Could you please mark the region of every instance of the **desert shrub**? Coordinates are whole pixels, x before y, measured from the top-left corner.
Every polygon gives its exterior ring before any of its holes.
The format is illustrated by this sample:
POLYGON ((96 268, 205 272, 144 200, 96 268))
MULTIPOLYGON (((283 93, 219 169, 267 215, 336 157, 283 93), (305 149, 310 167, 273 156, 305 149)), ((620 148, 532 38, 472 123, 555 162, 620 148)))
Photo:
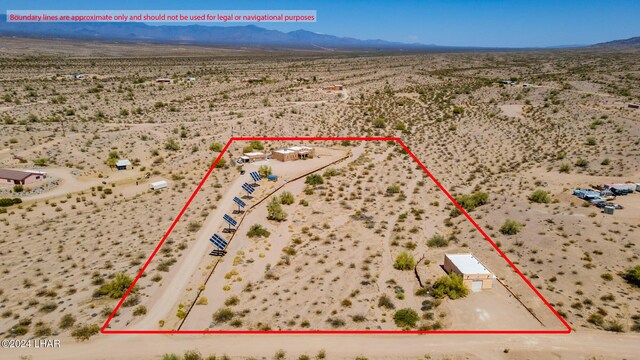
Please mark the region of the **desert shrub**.
POLYGON ((165 141, 165 145, 164 146, 165 150, 174 151, 176 151, 180 149, 180 147, 176 140, 174 138, 170 138, 165 141))
POLYGON ((285 191, 285 192, 282 193, 279 198, 280 203, 284 205, 289 205, 293 204, 295 200, 293 194, 285 191))
POLYGON ((100 327, 97 325, 80 325, 74 329, 71 334, 76 340, 80 341, 84 341, 89 339, 90 337, 95 335, 99 333, 100 327))
POLYGON ((228 298, 227 298, 224 303, 227 306, 234 306, 238 304, 239 304, 240 301, 238 297, 236 296, 232 296, 228 298))
POLYGON ((63 329, 68 329, 72 327, 74 325, 76 320, 73 315, 69 314, 65 314, 61 319, 59 325, 60 328, 63 329))
POLYGON ((448 240, 443 236, 439 234, 435 234, 428 240, 427 245, 430 247, 444 247, 448 246, 449 240, 448 240))
POLYGON ((135 316, 139 316, 144 315, 147 313, 147 309, 144 305, 140 305, 134 310, 133 315, 135 316))
POLYGON ((378 300, 378 307, 390 309, 394 309, 396 307, 395 306, 392 301, 387 295, 383 294, 378 300))
POLYGON ((14 184, 13 191, 17 193, 25 191, 24 190, 24 186, 20 184, 16 184, 15 186, 14 184))
POLYGON ((191 351, 186 351, 183 357, 183 360, 201 360, 203 359, 201 354, 196 350, 189 350, 191 351))
POLYGON ((227 322, 233 319, 234 315, 234 311, 227 307, 223 307, 216 311, 213 315, 213 321, 217 323, 222 323, 227 322))
POLYGON ((559 169, 559 171, 562 173, 569 173, 571 168, 570 164, 566 163, 562 163, 559 169))
POLYGON ((578 159, 575 164, 575 165, 579 167, 584 168, 588 167, 588 161, 585 159, 578 159))
POLYGON ((627 269, 627 270, 623 275, 623 277, 628 283, 637 287, 640 287, 640 265, 635 265, 637 266, 627 269))
POLYGON ((327 321, 331 326, 331 327, 336 328, 344 326, 346 323, 343 319, 339 318, 328 318, 327 321))
POLYGON ((180 356, 176 354, 165 354, 162 356, 162 360, 180 360, 180 356))
POLYGON ((463 278, 459 275, 455 273, 450 273, 449 275, 441 277, 434 282, 433 287, 434 292, 434 296, 438 298, 448 297, 453 300, 466 296, 469 292, 469 290, 463 282, 463 278))
MULTIPOLYGON (((121 298, 130 286, 133 281, 130 277, 123 273, 117 273, 114 279, 109 282, 109 283, 102 285, 99 289, 95 291, 93 296, 96 297, 108 296, 112 298, 117 299, 121 298)), ((132 292, 136 290, 137 286, 132 290, 132 292)))
POLYGON ((520 232, 522 226, 523 225, 518 222, 510 219, 507 219, 500 228, 499 230, 501 234, 508 235, 514 235, 520 232))
MULTIPOLYGON (((480 206, 487 204, 489 201, 487 193, 483 192, 476 192, 472 194, 465 194, 454 197, 456 201, 465 211, 469 212, 480 206)), ((460 211, 455 207, 451 212, 451 216, 454 217, 460 215, 460 211)))
POLYGON ((193 221, 189 223, 187 227, 190 232, 196 232, 200 229, 202 225, 201 223, 196 221, 193 221))
POLYGON ((331 178, 331 177, 339 175, 339 171, 337 169, 333 168, 329 168, 323 173, 323 177, 326 178, 331 178))
POLYGON ((624 332, 624 328, 622 324, 619 321, 615 320, 611 320, 613 321, 609 321, 609 322, 605 328, 605 330, 613 332, 617 332, 619 333, 624 332))
POLYGON ((49 159, 47 158, 40 158, 33 160, 34 165, 41 166, 46 166, 48 163, 49 159))
POLYGON ((266 238, 270 236, 270 232, 260 225, 259 224, 255 224, 251 226, 249 232, 248 230, 247 235, 249 238, 258 237, 264 237, 266 238))
POLYGON ((216 165, 216 168, 225 168, 227 163, 227 161, 223 156, 222 159, 221 157, 216 165))
POLYGON ((22 201, 20 198, 1 198, 0 201, 0 207, 6 207, 11 206, 15 204, 19 204, 23 202, 22 201))
POLYGON ((544 191, 545 190, 538 189, 529 195, 528 199, 532 202, 537 203, 546 203, 544 204, 551 202, 551 198, 548 192, 544 191))
POLYGON ((257 150, 264 150, 264 145, 260 142, 262 141, 252 140, 254 141, 250 141, 249 146, 251 146, 252 149, 257 150))
POLYGON ((597 141, 595 137, 592 136, 588 136, 586 140, 586 144, 590 146, 593 146, 597 144, 597 141))
POLYGON ((269 204, 267 208, 268 214, 267 218, 271 220, 279 221, 283 221, 287 219, 288 214, 283 210, 280 203, 277 198, 273 198, 269 204))
POLYGON ((315 186, 320 185, 324 183, 324 181, 321 175, 317 174, 312 174, 308 176, 307 175, 305 182, 305 184, 312 185, 310 186, 315 186))
POLYGON ((390 194, 395 194, 400 193, 401 189, 399 185, 397 184, 393 184, 389 186, 388 186, 386 190, 387 193, 390 194))
POLYGON ((263 178, 265 178, 270 175, 272 174, 272 169, 270 166, 266 165, 261 165, 258 170, 259 175, 263 178))
POLYGON ((408 308, 404 308, 396 311, 393 317, 397 327, 404 328, 413 328, 416 324, 419 319, 419 317, 416 311, 412 309, 408 308))
POLYGON ((209 150, 215 152, 221 152, 223 148, 222 144, 215 142, 210 145, 209 150))
POLYGON ((394 268, 398 270, 411 270, 413 269, 415 265, 415 261, 412 255, 406 252, 401 252, 396 258, 394 265, 394 268))
POLYGON ((384 119, 385 118, 379 117, 372 121, 372 125, 376 128, 384 128, 386 125, 386 123, 384 119))

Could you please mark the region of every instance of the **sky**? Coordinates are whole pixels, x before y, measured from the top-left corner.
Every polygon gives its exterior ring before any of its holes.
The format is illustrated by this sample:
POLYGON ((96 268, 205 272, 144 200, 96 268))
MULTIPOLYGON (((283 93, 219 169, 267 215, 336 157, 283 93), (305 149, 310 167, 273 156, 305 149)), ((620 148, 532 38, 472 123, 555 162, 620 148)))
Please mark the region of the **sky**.
POLYGON ((81 0, 1 0, 0 11, 25 9, 36 10, 44 9, 77 10, 91 9, 172 10, 260 10, 264 9, 283 10, 317 10, 317 23, 264 23, 256 24, 262 27, 284 31, 303 29, 319 33, 363 39, 378 39, 401 42, 458 46, 505 47, 541 47, 571 45, 585 45, 614 40, 640 36, 640 0, 436 0, 398 0, 394 1, 364 0, 263 0, 259 1, 239 0, 130 0, 126 1, 114 0, 91 1, 81 0))

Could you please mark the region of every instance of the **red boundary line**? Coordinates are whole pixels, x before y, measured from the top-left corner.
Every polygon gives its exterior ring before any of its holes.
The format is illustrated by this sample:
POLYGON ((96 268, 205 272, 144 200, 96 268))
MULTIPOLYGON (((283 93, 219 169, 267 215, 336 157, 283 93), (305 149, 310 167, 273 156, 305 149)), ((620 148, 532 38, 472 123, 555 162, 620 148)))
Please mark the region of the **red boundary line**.
POLYGON ((129 287, 99 331, 103 334, 568 334, 572 331, 571 327, 505 254, 473 219, 458 203, 455 199, 409 149, 400 138, 394 137, 231 137, 191 195, 129 287), (109 324, 146 269, 208 178, 217 164, 233 141, 253 141, 251 140, 270 141, 393 141, 398 143, 457 208, 491 245, 562 323, 565 329, 561 330, 430 330, 426 331, 414 330, 405 331, 401 330, 271 330, 267 331, 253 330, 113 330, 106 329, 109 324))

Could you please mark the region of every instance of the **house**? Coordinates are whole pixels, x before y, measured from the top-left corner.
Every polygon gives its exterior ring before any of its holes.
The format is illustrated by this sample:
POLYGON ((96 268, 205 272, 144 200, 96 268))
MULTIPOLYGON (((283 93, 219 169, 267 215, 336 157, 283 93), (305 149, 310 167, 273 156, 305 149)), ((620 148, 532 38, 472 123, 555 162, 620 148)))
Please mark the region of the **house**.
POLYGON ((6 169, 0 169, 0 183, 18 184, 22 185, 29 184, 42 179, 45 179, 47 175, 46 172, 35 171, 27 170, 26 171, 6 169))
POLYGON ((286 149, 274 150, 271 155, 272 158, 283 162, 301 159, 311 158, 315 156, 315 151, 313 148, 304 146, 295 146, 286 149))
POLYGON ((120 159, 116 162, 116 166, 117 170, 127 170, 127 167, 132 165, 130 161, 127 159, 120 159))
POLYGON ((245 163, 249 162, 253 162, 257 161, 266 160, 267 158, 266 154, 261 152, 249 152, 244 154, 240 157, 241 161, 245 163))
POLYGON ((157 83, 171 83, 172 81, 171 79, 167 78, 159 78, 154 81, 157 83))
POLYGON ((196 78, 194 77, 187 77, 186 80, 192 82, 196 80, 196 78))
POLYGON ((444 270, 448 273, 455 273, 463 277, 463 282, 473 291, 476 292, 486 289, 492 289, 496 276, 491 272, 471 254, 445 254, 444 261, 444 270))
POLYGON ((282 149, 278 150, 274 150, 271 155, 272 158, 283 162, 294 160, 298 159, 297 153, 292 150, 286 149, 282 149))
POLYGON ((634 103, 629 103, 628 106, 629 108, 636 109, 640 109, 640 104, 634 103))
POLYGON ((75 79, 84 79, 86 76, 83 74, 78 73, 74 73, 73 75, 72 73, 72 77, 75 79))

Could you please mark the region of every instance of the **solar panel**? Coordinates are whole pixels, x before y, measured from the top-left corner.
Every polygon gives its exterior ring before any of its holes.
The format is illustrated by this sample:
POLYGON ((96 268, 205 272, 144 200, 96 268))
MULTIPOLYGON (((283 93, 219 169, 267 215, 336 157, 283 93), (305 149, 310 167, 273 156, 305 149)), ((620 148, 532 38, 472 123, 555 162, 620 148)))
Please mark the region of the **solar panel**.
POLYGON ((211 242, 217 247, 222 250, 227 247, 227 242, 218 235, 216 234, 214 234, 210 239, 211 242))
POLYGON ((262 179, 261 178, 261 177, 258 172, 251 172, 250 175, 252 179, 256 182, 262 179))
POLYGON ((246 205, 242 200, 236 197, 234 197, 233 200, 237 205, 241 207, 245 207, 246 205))
POLYGON ((233 227, 236 227, 237 223, 236 220, 235 220, 228 215, 226 213, 223 217, 223 219, 233 227))
POLYGON ((245 183, 242 186, 242 188, 250 194, 251 194, 255 191, 249 184, 245 183))

